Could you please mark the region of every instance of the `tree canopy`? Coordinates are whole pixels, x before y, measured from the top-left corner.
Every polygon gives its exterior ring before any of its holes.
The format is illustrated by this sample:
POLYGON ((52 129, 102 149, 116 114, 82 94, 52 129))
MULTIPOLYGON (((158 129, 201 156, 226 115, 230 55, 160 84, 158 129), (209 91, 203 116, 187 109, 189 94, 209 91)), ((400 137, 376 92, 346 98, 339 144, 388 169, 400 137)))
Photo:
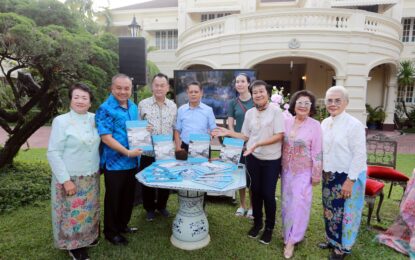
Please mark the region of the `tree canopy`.
POLYGON ((56 0, 3 0, 0 4, 0 68, 5 80, 0 84, 0 88, 10 89, 2 92, 12 93, 9 102, 0 102, 0 126, 10 135, 4 147, 0 149, 0 167, 10 163, 22 144, 39 128, 51 119, 56 114, 59 107, 67 108, 68 101, 67 96, 68 87, 75 82, 82 81, 91 87, 97 100, 95 106, 100 103, 107 94, 106 87, 110 85, 111 77, 117 72, 118 60, 117 48, 118 41, 112 34, 99 34, 95 31, 91 33, 89 24, 71 9, 56 0), (11 76, 15 71, 19 71, 17 79, 11 76))

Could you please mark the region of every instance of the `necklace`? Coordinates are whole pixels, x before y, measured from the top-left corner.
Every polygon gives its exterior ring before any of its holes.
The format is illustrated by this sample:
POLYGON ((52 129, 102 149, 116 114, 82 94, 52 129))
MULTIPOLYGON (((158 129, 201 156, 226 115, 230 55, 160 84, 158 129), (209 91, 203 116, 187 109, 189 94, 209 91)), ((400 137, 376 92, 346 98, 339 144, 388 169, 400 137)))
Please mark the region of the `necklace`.
POLYGON ((81 132, 77 121, 72 113, 76 113, 72 111, 70 111, 70 119, 71 117, 70 123, 73 127, 76 133, 76 134, 82 143, 87 146, 92 146, 94 142, 95 137, 94 133, 93 124, 91 121, 90 115, 88 112, 86 115, 86 121, 83 117, 83 124, 88 124, 89 127, 87 132, 85 133, 90 133, 88 134, 82 134, 81 132))

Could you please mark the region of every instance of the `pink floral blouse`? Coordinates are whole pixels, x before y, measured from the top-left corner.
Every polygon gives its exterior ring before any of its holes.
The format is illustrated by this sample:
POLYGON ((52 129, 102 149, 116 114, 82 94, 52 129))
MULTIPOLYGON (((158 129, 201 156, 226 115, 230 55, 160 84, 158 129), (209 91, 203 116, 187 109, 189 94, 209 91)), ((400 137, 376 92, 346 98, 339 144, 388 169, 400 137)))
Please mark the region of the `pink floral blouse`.
POLYGON ((282 162, 284 172, 288 172, 294 175, 302 173, 306 173, 311 171, 311 177, 313 181, 320 181, 322 172, 322 133, 320 123, 316 120, 310 117, 308 117, 295 131, 294 127, 295 117, 285 119, 285 128, 283 149, 282 162))

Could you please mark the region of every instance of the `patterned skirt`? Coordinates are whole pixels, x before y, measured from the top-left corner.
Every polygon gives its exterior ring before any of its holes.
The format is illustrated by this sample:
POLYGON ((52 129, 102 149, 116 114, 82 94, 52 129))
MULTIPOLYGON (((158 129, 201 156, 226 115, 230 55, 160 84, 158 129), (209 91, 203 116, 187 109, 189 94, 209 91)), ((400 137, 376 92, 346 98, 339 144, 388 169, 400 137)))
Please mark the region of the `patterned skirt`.
POLYGON ((352 190, 352 197, 348 199, 343 199, 341 195, 341 189, 343 184, 346 180, 348 174, 340 173, 323 172, 323 177, 322 196, 324 212, 324 218, 327 241, 337 249, 345 253, 349 254, 357 236, 359 230, 364 203, 366 176, 366 171, 360 173, 358 178, 354 184, 352 190))
POLYGON ((75 184, 77 191, 75 196, 66 196, 63 185, 58 183, 55 177, 52 178, 51 191, 52 217, 53 234, 55 247, 65 250, 70 250, 84 247, 90 245, 99 235, 100 212, 99 193, 100 182, 99 173, 88 176, 72 176, 71 181, 75 184))

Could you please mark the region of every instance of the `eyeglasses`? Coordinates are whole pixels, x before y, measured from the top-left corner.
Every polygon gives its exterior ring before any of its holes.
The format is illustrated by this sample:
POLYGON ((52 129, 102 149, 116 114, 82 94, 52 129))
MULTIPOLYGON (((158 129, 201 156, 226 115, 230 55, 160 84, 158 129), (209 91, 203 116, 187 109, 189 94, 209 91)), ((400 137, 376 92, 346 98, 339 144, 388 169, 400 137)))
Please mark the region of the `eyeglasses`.
POLYGON ((296 106, 301 107, 311 107, 312 103, 313 102, 305 101, 296 101, 296 106))
POLYGON ((329 105, 333 104, 337 106, 340 106, 342 103, 342 99, 338 98, 336 99, 325 99, 325 105, 329 105))

